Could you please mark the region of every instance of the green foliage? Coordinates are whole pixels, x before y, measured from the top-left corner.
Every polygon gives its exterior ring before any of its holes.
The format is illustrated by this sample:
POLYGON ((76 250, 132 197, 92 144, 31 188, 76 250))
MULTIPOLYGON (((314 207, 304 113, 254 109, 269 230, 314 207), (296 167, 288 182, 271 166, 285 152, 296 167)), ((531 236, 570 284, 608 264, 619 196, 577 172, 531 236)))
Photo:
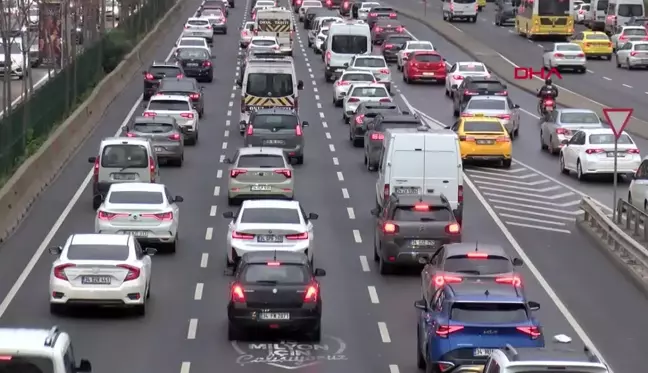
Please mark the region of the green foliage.
POLYGON ((103 54, 102 65, 104 74, 108 74, 116 68, 123 58, 134 46, 133 41, 128 38, 124 30, 117 28, 107 34, 103 41, 103 54))

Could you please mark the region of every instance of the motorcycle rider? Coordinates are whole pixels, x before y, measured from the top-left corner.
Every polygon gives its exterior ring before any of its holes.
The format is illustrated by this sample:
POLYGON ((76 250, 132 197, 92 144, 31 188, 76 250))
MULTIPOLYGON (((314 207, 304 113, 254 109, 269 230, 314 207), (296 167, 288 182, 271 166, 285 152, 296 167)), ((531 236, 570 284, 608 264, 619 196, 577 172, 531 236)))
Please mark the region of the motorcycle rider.
POLYGON ((552 82, 551 78, 547 78, 544 85, 540 89, 537 94, 537 97, 540 98, 538 105, 541 113, 546 115, 545 109, 544 102, 548 97, 554 100, 558 97, 558 89, 552 82))

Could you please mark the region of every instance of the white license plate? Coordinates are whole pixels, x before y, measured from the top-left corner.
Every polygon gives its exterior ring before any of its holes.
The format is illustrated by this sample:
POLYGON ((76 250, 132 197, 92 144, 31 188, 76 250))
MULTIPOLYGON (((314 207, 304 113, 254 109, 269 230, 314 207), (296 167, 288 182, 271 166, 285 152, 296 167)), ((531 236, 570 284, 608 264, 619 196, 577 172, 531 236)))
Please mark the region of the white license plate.
POLYGON ((270 191, 271 189, 272 188, 268 185, 254 185, 252 186, 251 187, 251 191, 270 191))
POLYGON ((110 285, 111 283, 111 276, 98 276, 90 275, 88 276, 82 276, 81 278, 82 284, 93 285, 110 285))
POLYGON ((474 356, 477 357, 488 357, 493 351, 493 349, 476 348, 475 350, 474 348, 474 356))
POLYGON ((161 152, 165 150, 163 147, 155 147, 155 151, 157 152, 161 152))
POLYGON ((188 63, 187 66, 193 67, 197 67, 198 65, 198 63, 188 63))
POLYGON ((434 76, 434 73, 428 72, 424 72, 423 75, 426 76, 434 76))
POLYGON ((420 192, 420 188, 416 187, 395 187, 394 192, 397 194, 419 194, 420 192))
POLYGON ((199 36, 203 34, 200 32, 193 32, 192 35, 197 36, 199 36))
MULTIPOLYGON (((607 157, 614 157, 615 155, 615 153, 613 152, 607 152, 607 157)), ((617 157, 624 157, 625 155, 624 153, 618 152, 616 154, 617 157)))
POLYGON ((433 240, 411 240, 410 243, 414 246, 431 246, 435 245, 435 241, 433 240))
POLYGON ((128 234, 132 235, 136 237, 146 237, 148 236, 148 232, 146 231, 123 231, 123 234, 128 234))
POLYGON ((453 13, 459 15, 462 14, 464 13, 461 11, 456 11, 453 13))
POLYGON ((288 313, 261 313, 259 316, 260 319, 265 320, 289 320, 290 318, 290 314, 288 313))
POLYGON ((136 179, 136 175, 131 173, 125 174, 127 173, 115 173, 117 174, 112 174, 113 179, 116 180, 134 180, 136 179))

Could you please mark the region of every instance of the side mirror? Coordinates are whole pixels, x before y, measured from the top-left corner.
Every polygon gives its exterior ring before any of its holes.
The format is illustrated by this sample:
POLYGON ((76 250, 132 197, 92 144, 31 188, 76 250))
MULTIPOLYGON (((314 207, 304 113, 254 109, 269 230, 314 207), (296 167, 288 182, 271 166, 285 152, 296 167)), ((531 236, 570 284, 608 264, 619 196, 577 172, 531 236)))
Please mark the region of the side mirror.
POLYGON ((522 259, 518 258, 515 258, 512 260, 512 264, 515 266, 523 266, 524 263, 522 259))
POLYGON ((211 60, 215 60, 216 58, 216 56, 212 55, 208 58, 211 60))
POLYGON ((81 359, 79 364, 76 368, 75 371, 78 372, 90 372, 92 371, 92 367, 90 362, 86 359, 81 359))
POLYGON ((304 82, 301 80, 299 80, 297 86, 298 90, 303 90, 304 86, 304 82))
POLYGON ((507 89, 507 85, 505 84, 503 84, 503 88, 507 89))
MULTIPOLYGON (((147 73, 147 71, 142 71, 142 75, 146 75, 147 73)), ((177 44, 176 43, 176 45, 177 45, 177 44)))
POLYGON ((238 78, 236 82, 236 83, 238 87, 242 87, 242 79, 240 78, 238 78))
POLYGON ((566 140, 562 140, 561 143, 563 145, 568 146, 569 144, 569 140, 565 139, 566 140))
POLYGON ((442 59, 444 60, 442 61, 447 62, 447 59, 445 58, 442 59))
POLYGON ((414 302, 414 306, 415 308, 423 311, 427 311, 427 305, 425 301, 426 300, 421 299, 414 302))
POLYGON ((234 213, 230 211, 227 211, 222 214, 223 217, 227 219, 233 219, 234 217, 234 213))
POLYGON ((408 111, 404 111, 406 110, 402 111, 402 114, 404 115, 408 115, 412 114, 408 111))
POLYGON ((541 308, 539 303, 537 302, 532 301, 528 301, 527 304, 530 310, 534 311, 538 311, 541 308))
POLYGON ((175 196, 174 198, 174 202, 179 203, 184 201, 184 200, 182 196, 175 196))
POLYGON ((637 174, 635 173, 632 174, 632 178, 633 180, 637 179, 637 174))
POLYGON ((302 123, 302 127, 309 127, 309 122, 307 121, 303 121, 302 123))
POLYGON ((97 157, 89 157, 88 160, 89 163, 95 163, 97 159, 97 157))
POLYGON ((349 67, 349 63, 345 63, 343 66, 343 67, 348 68, 349 67))
POLYGON ((62 251, 62 247, 60 246, 55 246, 57 247, 52 247, 48 248, 49 253, 52 255, 60 255, 62 251))
POLYGON ((310 220, 317 220, 319 216, 318 214, 314 213, 309 213, 307 217, 310 220))
POLYGON ((127 126, 124 126, 121 128, 123 132, 129 132, 127 126))
POLYGON ((326 271, 324 269, 318 268, 316 270, 315 268, 314 275, 316 277, 321 277, 326 276, 326 271))
POLYGON ((227 164, 231 164, 233 163, 231 159, 229 158, 225 158, 223 161, 223 163, 227 164))
POLYGON ((516 104, 514 104, 513 107, 515 109, 519 109, 520 107, 520 105, 516 104))
POLYGON ((342 96, 346 96, 347 94, 347 92, 340 92, 341 97, 342 96))
POLYGON ((370 212, 372 216, 378 217, 380 214, 380 208, 375 208, 370 211, 370 212))
POLYGON ((144 249, 144 253, 149 256, 152 256, 156 254, 157 253, 157 249, 149 247, 144 249))

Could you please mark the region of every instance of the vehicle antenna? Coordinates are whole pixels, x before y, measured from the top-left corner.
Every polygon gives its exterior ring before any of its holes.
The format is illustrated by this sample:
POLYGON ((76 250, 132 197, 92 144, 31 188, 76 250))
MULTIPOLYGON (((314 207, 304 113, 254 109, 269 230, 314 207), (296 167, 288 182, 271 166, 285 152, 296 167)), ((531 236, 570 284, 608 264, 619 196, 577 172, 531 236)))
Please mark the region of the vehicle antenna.
POLYGON ((488 297, 490 294, 488 290, 487 289, 484 293, 484 295, 488 297))
POLYGON ((478 243, 479 242, 475 241, 475 252, 479 251, 478 250, 478 243))
POLYGON ((277 251, 275 248, 273 256, 273 261, 277 261, 277 259, 276 254, 277 256, 277 251))

